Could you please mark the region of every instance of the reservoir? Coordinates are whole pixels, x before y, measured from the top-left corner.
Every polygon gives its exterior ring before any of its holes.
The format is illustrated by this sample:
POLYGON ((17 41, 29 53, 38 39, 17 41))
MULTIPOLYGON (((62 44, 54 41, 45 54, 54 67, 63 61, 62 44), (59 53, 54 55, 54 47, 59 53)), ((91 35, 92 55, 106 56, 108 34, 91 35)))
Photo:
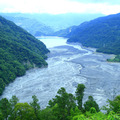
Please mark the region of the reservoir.
POLYGON ((14 95, 15 95, 19 98, 20 102, 26 102, 30 103, 32 99, 32 95, 36 95, 39 100, 39 101, 41 108, 43 108, 47 106, 49 100, 50 100, 56 96, 58 90, 62 87, 64 87, 68 93, 70 93, 74 94, 77 86, 77 84, 85 84, 86 87, 85 92, 84 101, 86 101, 89 95, 90 96, 91 94, 96 101, 99 105, 101 107, 106 104, 107 99, 114 99, 115 96, 119 94, 120 90, 120 64, 118 63, 110 63, 105 60, 111 57, 111 55, 108 55, 100 53, 95 53, 95 49, 82 47, 80 44, 68 44, 66 43, 67 39, 66 38, 56 37, 51 37, 47 36, 49 37, 43 37, 37 38, 44 42, 49 49, 51 51, 49 52, 47 61, 48 63, 48 67, 46 68, 35 68, 27 71, 25 75, 21 77, 16 78, 16 80, 8 86, 5 89, 1 98, 5 98, 5 97, 9 99, 14 95))

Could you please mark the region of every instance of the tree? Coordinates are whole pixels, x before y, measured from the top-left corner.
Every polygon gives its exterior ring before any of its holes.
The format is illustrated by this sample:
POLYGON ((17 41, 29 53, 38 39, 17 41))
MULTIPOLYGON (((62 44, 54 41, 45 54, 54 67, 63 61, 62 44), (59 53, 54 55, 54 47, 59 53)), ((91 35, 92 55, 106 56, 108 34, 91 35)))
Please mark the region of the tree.
MULTIPOLYGON (((58 111, 58 118, 61 120, 66 120, 67 115, 67 111, 66 106, 67 108, 67 104, 68 100, 67 102, 68 94, 65 89, 66 88, 61 87, 63 88, 59 89, 57 93, 59 94, 57 96, 56 94, 56 99, 55 100, 57 104, 56 111, 58 111)), ((55 109, 54 110, 55 112, 55 109)))
MULTIPOLYGON (((58 120, 58 117, 55 115, 55 113, 53 113, 53 109, 57 106, 55 106, 53 108, 49 108, 49 107, 46 108, 41 110, 41 112, 40 112, 40 120, 58 120)), ((54 111, 54 112, 56 112, 54 111)))
POLYGON ((17 104, 19 100, 16 96, 12 96, 12 97, 9 101, 12 107, 13 108, 14 108, 16 104, 17 104))
POLYGON ((48 106, 53 108, 53 111, 54 115, 58 117, 58 120, 67 120, 69 115, 70 115, 70 111, 71 109, 75 109, 76 105, 75 101, 75 97, 71 94, 68 94, 65 89, 66 88, 61 87, 63 88, 59 89, 57 93, 59 94, 57 95, 56 95, 54 99, 49 101, 49 105, 51 106, 48 106))
POLYGON ((27 103, 17 103, 15 106, 14 113, 15 111, 16 116, 16 120, 36 120, 36 115, 35 117, 34 109, 27 103))
POLYGON ((68 115, 70 115, 70 113, 71 109, 75 110, 76 106, 76 100, 74 95, 70 93, 68 95, 68 100, 67 107, 68 115))
POLYGON ((5 119, 6 120, 7 120, 9 115, 10 115, 11 111, 10 103, 9 102, 7 98, 3 98, 0 102, 0 109, 2 114, 5 119))
POLYGON ((93 100, 95 99, 91 96, 89 96, 87 101, 84 103, 84 107, 85 111, 90 111, 90 110, 92 107, 96 109, 97 112, 101 111, 99 109, 98 103, 97 105, 96 101, 93 100))
POLYGON ((78 84, 77 88, 75 94, 76 92, 76 98, 78 105, 78 107, 81 111, 82 109, 82 102, 84 94, 85 85, 83 84, 78 84))
POLYGON ((15 96, 11 96, 13 97, 9 100, 11 108, 11 114, 9 118, 9 120, 14 120, 16 117, 16 113, 14 112, 15 106, 18 102, 20 100, 15 96))
POLYGON ((32 95, 33 102, 30 103, 31 106, 34 110, 35 116, 36 114, 37 119, 39 119, 40 106, 38 103, 38 101, 39 101, 35 95, 33 97, 32 95))
POLYGON ((82 114, 81 112, 78 108, 78 106, 76 106, 74 110, 72 108, 70 112, 70 117, 69 118, 70 120, 75 116, 82 114))
POLYGON ((120 113, 120 95, 118 95, 118 97, 117 95, 113 101, 109 100, 108 99, 109 107, 106 107, 108 114, 110 111, 114 111, 116 113, 120 113))
POLYGON ((90 113, 92 114, 96 113, 96 109, 93 107, 90 108, 90 113))
POLYGON ((0 114, 0 120, 4 120, 4 118, 1 112, 0 114))

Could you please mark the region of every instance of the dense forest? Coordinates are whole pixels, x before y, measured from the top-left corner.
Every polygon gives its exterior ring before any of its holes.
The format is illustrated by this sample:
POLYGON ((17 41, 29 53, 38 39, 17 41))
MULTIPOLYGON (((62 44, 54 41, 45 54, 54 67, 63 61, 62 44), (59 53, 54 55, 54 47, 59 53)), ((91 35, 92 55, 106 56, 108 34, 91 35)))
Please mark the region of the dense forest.
MULTIPOLYGON (((81 24, 80 25, 75 27, 75 26, 68 28, 68 29, 57 32, 57 35, 66 37, 70 38, 68 40, 68 42, 79 42, 83 44, 81 45, 88 47, 92 47, 97 48, 97 52, 101 52, 105 53, 110 54, 120 55, 120 14, 114 14, 116 15, 111 15, 103 17, 98 18, 90 21, 89 22, 85 22, 81 24)), ((108 61, 120 61, 120 57, 118 56, 116 56, 115 59, 108 61)))
POLYGON ((26 70, 32 67, 40 67, 47 66, 47 64, 45 60, 48 57, 44 54, 47 54, 49 51, 46 47, 42 42, 38 40, 27 32, 21 28, 17 26, 12 22, 7 20, 4 18, 0 16, 0 95, 1 95, 6 85, 7 85, 11 82, 18 76, 20 76, 24 75, 26 70))
POLYGON ((20 103, 18 98, 15 96, 11 96, 13 97, 9 100, 6 98, 1 99, 0 102, 0 120, 120 120, 120 96, 117 96, 113 101, 109 100, 108 99, 108 104, 105 106, 103 106, 102 110, 104 110, 104 113, 100 112, 99 106, 98 105, 92 96, 89 96, 87 101, 83 104, 83 99, 85 87, 84 84, 78 84, 77 89, 76 87, 75 95, 66 92, 65 88, 63 88, 63 87, 59 89, 56 96, 51 100, 49 102, 47 107, 43 109, 40 109, 40 105, 36 95, 32 96, 32 102, 30 103, 20 103))

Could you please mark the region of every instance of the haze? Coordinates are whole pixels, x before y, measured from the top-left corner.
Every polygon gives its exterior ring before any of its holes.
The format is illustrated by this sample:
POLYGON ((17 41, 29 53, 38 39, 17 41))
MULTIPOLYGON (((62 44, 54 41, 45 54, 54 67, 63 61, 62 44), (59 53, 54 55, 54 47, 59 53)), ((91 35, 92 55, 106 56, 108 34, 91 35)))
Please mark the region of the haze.
POLYGON ((120 1, 118 0, 19 0, 21 1, 13 0, 1 0, 0 3, 0 12, 7 13, 16 13, 14 12, 21 13, 44 13, 55 14, 72 13, 101 13, 106 15, 111 14, 119 13, 120 11, 120 1))

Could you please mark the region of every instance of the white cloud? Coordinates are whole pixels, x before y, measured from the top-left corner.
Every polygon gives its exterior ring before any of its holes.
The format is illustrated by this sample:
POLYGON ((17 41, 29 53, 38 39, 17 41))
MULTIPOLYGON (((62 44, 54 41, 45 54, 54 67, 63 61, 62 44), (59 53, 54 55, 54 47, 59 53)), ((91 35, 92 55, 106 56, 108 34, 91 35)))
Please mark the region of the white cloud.
POLYGON ((113 5, 118 5, 119 4, 120 6, 120 0, 70 0, 73 1, 77 1, 83 3, 104 3, 105 5, 105 3, 113 5))
POLYGON ((73 13, 99 13, 108 14, 112 14, 120 12, 120 5, 112 5, 105 3, 80 3, 79 0, 78 1, 68 0, 18 0, 20 1, 14 0, 1 0, 0 3, 0 12, 14 12, 31 13, 47 13, 56 14, 72 12, 73 13))

